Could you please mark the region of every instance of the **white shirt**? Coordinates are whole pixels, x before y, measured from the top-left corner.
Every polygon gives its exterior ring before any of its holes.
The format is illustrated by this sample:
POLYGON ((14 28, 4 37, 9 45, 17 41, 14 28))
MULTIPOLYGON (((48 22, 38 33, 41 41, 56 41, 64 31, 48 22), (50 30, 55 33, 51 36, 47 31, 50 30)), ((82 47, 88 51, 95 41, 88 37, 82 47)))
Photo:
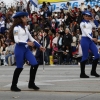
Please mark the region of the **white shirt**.
POLYGON ((81 12, 82 10, 83 12, 85 8, 88 8, 84 5, 80 5, 81 12))
POLYGON ((68 8, 68 12, 69 12, 73 9, 72 8, 69 4, 68 8))
POLYGON ((9 29, 12 25, 11 21, 10 23, 6 23, 6 28, 9 29))
POLYGON ((15 45, 15 44, 8 46, 7 52, 8 50, 10 53, 14 53, 15 45))
POLYGON ((25 29, 25 30, 20 26, 15 26, 13 31, 14 37, 15 42, 18 43, 20 42, 27 43, 28 39, 32 42, 36 41, 37 42, 31 35, 28 30, 26 26, 25 29))
POLYGON ((56 36, 53 40, 52 42, 53 44, 57 44, 58 38, 60 38, 56 36))
POLYGON ((59 25, 63 24, 61 23, 64 22, 64 19, 60 18, 59 21, 59 25))
POLYGON ((90 35, 92 32, 92 26, 90 22, 86 22, 84 19, 84 21, 80 23, 80 27, 82 32, 82 37, 90 37, 88 38, 92 39, 92 36, 90 35))
POLYGON ((5 21, 0 21, 0 27, 5 27, 5 21))
POLYGON ((74 35, 72 39, 73 41, 71 44, 71 46, 76 46, 76 43, 77 39, 74 35))
POLYGON ((99 7, 94 7, 95 12, 97 12, 99 9, 99 7))

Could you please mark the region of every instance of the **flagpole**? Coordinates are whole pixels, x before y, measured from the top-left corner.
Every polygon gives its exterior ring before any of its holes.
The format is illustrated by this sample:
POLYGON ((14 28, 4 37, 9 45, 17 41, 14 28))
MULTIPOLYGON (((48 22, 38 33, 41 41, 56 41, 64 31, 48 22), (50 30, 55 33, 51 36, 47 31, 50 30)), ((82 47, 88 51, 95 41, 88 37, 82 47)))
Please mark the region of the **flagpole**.
MULTIPOLYGON (((43 53, 43 71, 45 66, 44 59, 44 51, 43 53)), ((43 34, 43 48, 44 46, 44 32, 43 34)))

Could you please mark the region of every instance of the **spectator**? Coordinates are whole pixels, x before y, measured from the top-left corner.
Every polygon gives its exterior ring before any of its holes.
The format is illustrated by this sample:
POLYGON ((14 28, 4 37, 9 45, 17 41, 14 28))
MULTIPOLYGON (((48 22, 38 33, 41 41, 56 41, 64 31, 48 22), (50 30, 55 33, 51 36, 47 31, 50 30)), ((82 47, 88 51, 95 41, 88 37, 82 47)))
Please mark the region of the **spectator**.
POLYGON ((58 41, 59 35, 58 31, 56 31, 56 34, 54 38, 53 39, 52 44, 56 44, 56 46, 58 41))
POLYGON ((72 53, 76 51, 76 47, 77 45, 76 44, 77 40, 75 32, 73 32, 72 35, 72 41, 71 45, 72 49, 72 53))
POLYGON ((9 29, 12 25, 12 23, 9 18, 6 23, 6 29, 9 30, 9 29))
POLYGON ((99 17, 100 19, 100 6, 99 9, 97 12, 97 14, 99 17))
POLYGON ((45 57, 44 56, 45 59, 46 64, 49 64, 49 60, 50 50, 50 39, 48 35, 48 30, 46 29, 44 29, 44 34, 43 32, 44 36, 42 38, 40 44, 41 42, 42 46, 43 44, 46 49, 45 54, 44 53, 45 57), (43 38, 44 38, 44 39, 43 40, 43 38))
POLYGON ((2 16, 1 18, 0 16, 0 33, 3 34, 5 33, 5 21, 2 16))
POLYGON ((68 45, 67 47, 66 45, 63 49, 62 59, 63 63, 64 64, 68 64, 70 60, 70 53, 68 45))
POLYGON ((62 50, 63 43, 62 45, 63 34, 62 36, 60 33, 59 33, 57 44, 58 48, 58 50, 62 50))
POLYGON ((83 1, 80 6, 81 11, 83 12, 85 9, 86 8, 87 8, 85 4, 84 3, 83 1))
POLYGON ((2 65, 6 66, 7 64, 5 60, 5 56, 8 48, 6 44, 4 42, 1 46, 0 51, 1 57, 2 63, 3 61, 2 65))
POLYGON ((51 26, 51 32, 55 34, 55 32, 56 34, 57 24, 55 20, 56 19, 52 19, 51 26))
POLYGON ((15 62, 14 58, 15 59, 13 55, 14 55, 15 44, 12 40, 10 43, 10 47, 9 45, 8 47, 5 58, 6 63, 8 64, 8 59, 11 55, 11 64, 12 66, 15 62))
POLYGON ((49 16, 53 15, 52 14, 52 5, 49 3, 51 2, 47 2, 47 6, 49 10, 49 16))
POLYGON ((66 6, 67 12, 70 12, 72 9, 70 2, 67 2, 65 8, 66 6))
POLYGON ((34 24, 34 28, 33 31, 37 33, 38 32, 42 29, 41 28, 38 23, 39 22, 35 22, 34 24))
POLYGON ((94 8, 95 12, 98 12, 99 8, 100 7, 96 4, 94 8))
POLYGON ((72 51, 71 47, 72 39, 72 34, 71 36, 69 28, 66 28, 65 31, 65 33, 62 40, 63 42, 62 41, 63 47, 64 49, 67 45, 68 46, 70 55, 71 58, 72 56, 72 51))

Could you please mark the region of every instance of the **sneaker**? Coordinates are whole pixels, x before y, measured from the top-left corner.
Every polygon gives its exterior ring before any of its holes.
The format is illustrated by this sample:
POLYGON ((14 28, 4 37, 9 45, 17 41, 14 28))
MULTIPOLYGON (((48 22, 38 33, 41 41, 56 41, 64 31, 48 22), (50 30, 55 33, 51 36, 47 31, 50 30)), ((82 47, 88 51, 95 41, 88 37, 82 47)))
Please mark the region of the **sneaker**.
POLYGON ((47 63, 46 61, 45 65, 49 65, 48 61, 47 63))
POLYGON ((7 66, 9 65, 5 62, 4 65, 7 66))

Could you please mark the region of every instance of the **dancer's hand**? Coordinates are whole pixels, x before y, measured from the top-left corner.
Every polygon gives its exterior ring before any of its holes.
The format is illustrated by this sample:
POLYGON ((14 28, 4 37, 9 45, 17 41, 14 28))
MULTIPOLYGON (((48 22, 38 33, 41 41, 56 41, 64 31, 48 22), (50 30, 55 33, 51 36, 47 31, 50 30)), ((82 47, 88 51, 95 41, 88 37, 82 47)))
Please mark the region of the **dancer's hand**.
POLYGON ((97 42, 97 38, 93 38, 91 39, 95 42, 97 42))
POLYGON ((46 49, 44 47, 40 46, 40 50, 44 52, 46 49))

